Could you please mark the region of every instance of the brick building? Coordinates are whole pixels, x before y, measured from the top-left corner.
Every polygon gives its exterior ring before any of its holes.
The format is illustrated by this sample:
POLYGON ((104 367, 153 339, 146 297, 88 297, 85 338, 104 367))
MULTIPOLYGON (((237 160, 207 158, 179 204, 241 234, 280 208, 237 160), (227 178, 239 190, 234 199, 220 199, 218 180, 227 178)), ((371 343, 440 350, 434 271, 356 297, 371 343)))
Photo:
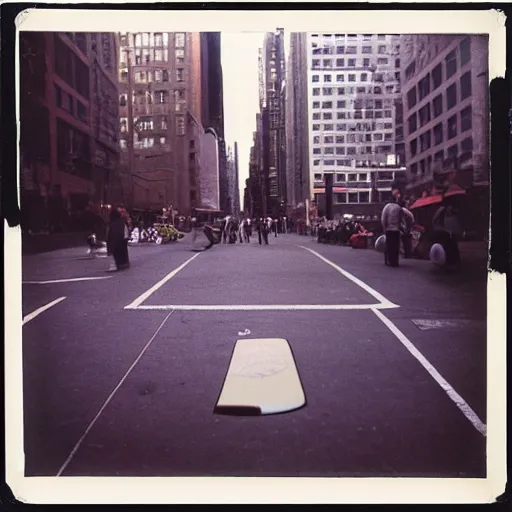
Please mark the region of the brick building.
POLYGON ((60 231, 76 229, 75 220, 87 210, 102 211, 102 206, 123 200, 119 175, 118 122, 119 116, 117 74, 117 52, 115 35, 110 33, 84 33, 20 32, 20 107, 21 153, 21 192, 24 228, 31 231, 60 231))
POLYGON ((437 184, 447 180, 448 174, 453 182, 466 190, 468 202, 472 207, 466 209, 466 219, 473 229, 485 232, 487 228, 489 197, 489 88, 488 65, 488 36, 451 35, 403 35, 401 43, 402 77, 404 101, 405 134, 409 193, 415 197, 432 193, 437 184))

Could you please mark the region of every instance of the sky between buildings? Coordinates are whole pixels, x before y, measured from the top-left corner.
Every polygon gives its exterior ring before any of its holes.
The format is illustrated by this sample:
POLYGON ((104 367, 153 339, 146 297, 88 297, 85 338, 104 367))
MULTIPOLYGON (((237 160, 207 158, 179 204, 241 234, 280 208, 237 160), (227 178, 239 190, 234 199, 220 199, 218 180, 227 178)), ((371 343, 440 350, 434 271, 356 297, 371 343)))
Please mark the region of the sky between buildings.
MULTIPOLYGON (((224 122, 225 138, 228 145, 233 146, 234 142, 238 142, 239 158, 239 173, 240 205, 243 209, 243 194, 246 180, 249 174, 249 157, 253 139, 253 133, 256 129, 256 114, 259 110, 258 63, 258 49, 263 46, 264 32, 221 32, 221 56, 223 75, 224 105, 224 122)), ((288 51, 288 34, 285 34, 285 56, 288 51)))

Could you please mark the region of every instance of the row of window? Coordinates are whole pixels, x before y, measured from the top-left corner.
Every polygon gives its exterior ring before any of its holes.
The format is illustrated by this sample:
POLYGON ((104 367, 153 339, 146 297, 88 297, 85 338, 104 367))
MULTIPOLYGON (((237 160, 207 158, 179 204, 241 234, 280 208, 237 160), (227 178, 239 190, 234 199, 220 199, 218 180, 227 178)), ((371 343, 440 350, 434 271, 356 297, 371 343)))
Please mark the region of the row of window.
MULTIPOLYGON (((357 109, 374 109, 392 108, 394 101, 388 98, 383 100, 367 98, 363 99, 338 100, 336 103, 336 109, 344 109, 348 108, 357 109)), ((313 101, 312 106, 313 109, 334 109, 334 101, 313 101)))
MULTIPOLYGON (((322 139, 323 144, 342 144, 346 142, 356 142, 358 139, 358 137, 365 138, 365 140, 372 140, 367 138, 373 134, 350 133, 346 135, 325 135, 321 140, 321 136, 313 136, 313 144, 320 144, 322 139)), ((392 135, 391 133, 378 133, 373 136, 383 136, 392 135)), ((343 130, 339 131, 346 131, 347 124, 337 126, 343 126, 343 130)), ((393 126, 387 123, 385 124, 386 128, 390 128, 393 126)), ((382 139, 373 139, 376 140, 384 140, 382 139)))
MULTIPOLYGON (((349 144, 359 143, 384 142, 382 141, 392 142, 394 138, 394 134, 390 133, 377 133, 373 134, 348 134, 345 139, 344 135, 336 138, 344 140, 338 144, 349 144)), ((317 155, 322 154, 334 154, 335 148, 332 146, 313 147, 313 154, 317 155)), ((336 154, 344 154, 345 148, 342 146, 336 146, 336 154)))
MULTIPOLYGON (((355 119, 353 120, 372 119, 392 119, 392 110, 366 110, 363 115, 363 110, 356 110, 354 111, 341 111, 336 113, 336 119, 340 120, 355 119)), ((323 123, 323 125, 315 122, 312 126, 312 131, 333 131, 335 126, 331 123, 323 123)), ((332 113, 323 113, 323 120, 333 120, 332 113)), ((320 120, 320 113, 313 113, 313 121, 320 120)), ((343 131, 341 127, 343 124, 336 124, 336 131, 343 131)))
POLYGON ((387 94, 400 91, 394 85, 388 85, 384 87, 378 86, 339 87, 335 88, 331 87, 325 87, 321 88, 315 87, 312 90, 312 96, 331 96, 335 95, 335 91, 337 96, 348 94, 373 94, 378 95, 383 94, 384 90, 387 94))
POLYGON ((385 40, 387 36, 384 34, 310 34, 313 41, 317 40, 321 38, 326 41, 332 41, 330 40, 341 41, 346 39, 349 41, 356 41, 360 40, 367 41, 374 39, 381 40, 385 40))
MULTIPOLYGON (((134 82, 137 83, 165 83, 169 81, 169 71, 164 69, 159 69, 152 71, 147 71, 135 72, 134 77, 134 82)), ((175 78, 177 83, 183 83, 185 80, 185 72, 183 68, 179 68, 175 70, 176 72, 175 78)), ((128 78, 127 72, 125 71, 121 73, 121 81, 126 82, 128 78)))
MULTIPOLYGON (((169 43, 168 33, 149 33, 124 34, 120 36, 120 47, 133 46, 137 48, 146 47, 166 47, 169 43)), ((175 33, 175 48, 184 48, 185 44, 185 33, 175 33)))
MULTIPOLYGON (((471 38, 467 37, 460 42, 459 46, 449 53, 444 60, 445 76, 445 80, 447 80, 456 73, 458 68, 461 69, 471 60, 471 38)), ((439 63, 432 71, 431 73, 427 73, 423 79, 419 81, 418 87, 418 91, 421 101, 421 95, 426 96, 430 90, 430 84, 432 84, 432 90, 437 89, 443 81, 443 63, 439 63)), ((411 79, 416 73, 416 61, 414 61, 405 69, 405 82, 411 79)))
MULTIPOLYGON (((441 93, 432 100, 432 110, 429 102, 408 118, 408 123, 409 135, 418 129, 418 121, 420 127, 428 123, 432 118, 431 111, 434 119, 443 113, 443 95, 441 93)), ((457 81, 446 89, 446 111, 450 110, 457 105, 458 102, 467 99, 472 95, 471 72, 469 71, 460 77, 460 86, 459 99, 457 92, 457 81)))
MULTIPOLYGON (((351 67, 375 68, 377 66, 388 66, 390 63, 388 58, 382 57, 377 58, 349 58, 347 59, 343 58, 329 59, 331 58, 323 59, 313 58, 311 62, 312 69, 327 69, 351 67)), ((400 59, 395 59, 395 68, 399 70, 400 64, 400 59)))
MULTIPOLYGON (((363 155, 387 155, 392 153, 392 146, 385 145, 383 146, 369 146, 347 147, 346 150, 346 156, 363 155)), ((332 166, 336 165, 341 166, 345 166, 350 165, 350 160, 317 159, 316 159, 313 159, 313 166, 320 166, 321 162, 325 166, 332 166), (349 162, 348 164, 345 162, 349 162)))
MULTIPOLYGON (((388 81, 396 80, 399 81, 399 74, 392 75, 394 74, 372 73, 363 72, 358 74, 352 73, 345 74, 345 73, 336 74, 336 83, 353 82, 359 82, 363 83, 368 82, 382 82, 386 79, 388 81)), ((323 74, 323 83, 333 83, 333 75, 329 74, 323 74)), ((320 75, 312 75, 312 83, 320 83, 320 75)))
POLYGON ((88 120, 88 108, 79 100, 75 98, 70 94, 62 90, 59 86, 55 85, 55 100, 57 108, 63 109, 64 110, 81 121, 86 123, 88 120))
POLYGON ((339 55, 346 54, 356 54, 360 53, 365 54, 371 54, 375 53, 383 55, 389 55, 391 52, 391 48, 386 45, 379 45, 374 48, 370 45, 365 45, 364 43, 361 45, 332 45, 328 44, 321 47, 313 43, 313 55, 331 55, 335 54, 339 55))
POLYGON ((411 156, 414 157, 418 152, 422 152, 430 148, 432 144, 436 146, 444 142, 446 133, 446 140, 450 140, 454 138, 459 134, 471 130, 472 126, 472 109, 470 105, 461 111, 459 115, 456 114, 450 117, 446 122, 446 130, 444 130, 444 124, 442 123, 437 124, 432 130, 428 130, 410 142, 410 146, 411 156))
MULTIPOLYGON (((170 97, 169 91, 165 90, 151 92, 147 91, 139 95, 133 94, 133 104, 142 106, 156 104, 168 104, 170 97)), ((174 90, 174 102, 176 111, 180 111, 185 100, 185 92, 182 90, 174 90)), ((128 98, 127 94, 120 94, 120 106, 125 107, 127 104, 128 98)))
MULTIPOLYGON (((347 173, 336 173, 334 177, 334 183, 357 182, 369 182, 371 181, 369 173, 347 173)), ((378 181, 391 181, 395 178, 395 173, 391 171, 383 171, 375 173, 378 175, 376 177, 378 181)), ((314 173, 314 181, 316 182, 323 181, 323 173, 314 173)))
MULTIPOLYGON (((434 69, 418 82, 417 86, 412 88, 407 94, 407 103, 409 108, 415 107, 416 103, 421 101, 432 92, 439 88, 443 81, 443 67, 440 62, 434 69)), ((446 57, 445 61, 446 69, 444 81, 446 81, 456 73, 457 69, 457 62, 455 50, 446 57)), ((467 38, 461 42, 461 47, 468 47, 462 59, 463 54, 461 51, 461 68, 470 61, 469 49, 470 39, 467 38)), ((464 80, 469 83, 469 89, 471 92, 471 72, 469 71, 463 75, 464 80)), ((461 77, 461 88, 463 87, 461 77)))
POLYGON ((460 146, 456 143, 449 147, 446 151, 442 150, 435 153, 433 159, 431 155, 418 162, 411 164, 410 171, 412 175, 423 176, 430 173, 432 169, 432 163, 438 162, 442 163, 446 161, 446 159, 451 160, 458 157, 460 162, 463 162, 472 157, 473 145, 473 139, 469 137, 461 141, 460 146))
POLYGON ((56 33, 54 37, 55 50, 54 54, 55 60, 54 65, 55 73, 64 81, 78 92, 83 97, 89 100, 89 68, 62 40, 56 33))

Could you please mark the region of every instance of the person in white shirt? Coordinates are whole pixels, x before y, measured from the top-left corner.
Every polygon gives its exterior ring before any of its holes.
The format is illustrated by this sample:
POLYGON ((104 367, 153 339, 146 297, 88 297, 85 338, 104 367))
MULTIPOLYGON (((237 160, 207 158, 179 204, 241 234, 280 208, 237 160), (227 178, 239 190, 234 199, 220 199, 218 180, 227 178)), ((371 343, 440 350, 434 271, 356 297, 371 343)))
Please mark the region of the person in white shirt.
POLYGON ((404 214, 402 208, 398 203, 397 198, 393 198, 384 208, 382 212, 381 219, 383 230, 386 237, 385 264, 394 267, 399 267, 400 236, 400 230, 402 221, 404 214))

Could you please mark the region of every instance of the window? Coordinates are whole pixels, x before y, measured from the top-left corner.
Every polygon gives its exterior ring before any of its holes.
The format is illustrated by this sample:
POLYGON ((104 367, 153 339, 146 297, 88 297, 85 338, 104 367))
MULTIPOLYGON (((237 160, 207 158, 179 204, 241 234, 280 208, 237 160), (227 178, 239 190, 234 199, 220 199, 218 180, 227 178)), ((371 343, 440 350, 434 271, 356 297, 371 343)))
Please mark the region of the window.
POLYGON ((379 45, 378 48, 378 53, 381 54, 385 54, 386 52, 386 46, 382 45, 379 45))
POLYGON ((324 130, 327 131, 332 131, 333 129, 333 124, 324 124, 324 130))
POLYGON ((348 67, 355 67, 356 65, 356 59, 348 59, 348 67))
POLYGON ((417 163, 413 163, 411 166, 411 174, 414 176, 416 176, 418 172, 418 165, 417 163))
POLYGON ((362 203, 369 203, 369 192, 359 192, 359 202, 362 203))
POLYGON ((355 82, 356 80, 356 75, 354 74, 349 74, 348 77, 348 81, 351 82, 355 82))
POLYGON ((323 67, 326 68, 331 68, 332 66, 332 60, 330 59, 324 59, 323 62, 323 67))
POLYGON ((357 52, 357 47, 355 46, 348 46, 346 49, 346 53, 349 54, 356 54, 357 52))
POLYGON ((417 128, 417 120, 416 113, 415 113, 411 115, 408 120, 408 130, 409 134, 411 134, 415 132, 417 128))
POLYGON ((382 94, 382 88, 377 86, 378 87, 374 87, 373 93, 376 94, 382 94))
POLYGON ((327 166, 333 166, 335 165, 335 161, 333 160, 324 160, 324 165, 327 166))
POLYGON ((324 136, 324 143, 327 144, 332 144, 334 141, 334 137, 331 135, 328 135, 324 136))
POLYGON ((344 67, 345 63, 344 64, 344 59, 342 58, 338 58, 340 59, 336 59, 336 66, 339 67, 344 67))
POLYGON ((340 136, 336 136, 336 142, 337 144, 341 144, 344 143, 345 137, 342 135, 338 135, 340 136))
POLYGON ((312 66, 313 68, 320 67, 320 60, 318 59, 313 59, 312 62, 312 66))
POLYGON ((363 67, 369 67, 370 65, 370 59, 366 58, 364 58, 363 61, 363 67))
POLYGON ((313 120, 320 120, 321 118, 321 116, 319 112, 313 113, 313 117, 312 115, 313 120))
POLYGON ((363 46, 362 49, 362 53, 365 54, 370 54, 372 53, 372 49, 371 46, 363 46))
POLYGON ((443 110, 443 105, 442 96, 440 93, 433 101, 433 113, 434 117, 437 117, 442 114, 443 110))
POLYGON ((332 109, 333 107, 333 102, 331 101, 326 101, 322 102, 322 108, 325 109, 332 109))
POLYGON ((313 88, 313 96, 319 96, 320 94, 320 88, 313 88))
POLYGON ((433 130, 434 136, 434 145, 438 145, 442 143, 443 141, 443 125, 444 124, 440 123, 435 126, 433 130))
POLYGON ((163 34, 161 33, 155 33, 154 36, 154 45, 157 46, 163 46, 163 34))
POLYGON ((395 59, 395 68, 398 69, 400 68, 400 59, 395 59))
POLYGON ((449 159, 453 159, 457 157, 458 151, 458 146, 459 145, 455 144, 454 145, 448 148, 447 151, 447 158, 449 159))
POLYGON ((468 106, 460 112, 461 126, 461 132, 464 132, 472 129, 472 107, 468 106))
POLYGON ((418 85, 419 101, 420 101, 427 96, 430 92, 430 79, 429 74, 419 81, 418 85))
POLYGON ((460 66, 461 68, 467 63, 470 61, 470 39, 471 38, 467 37, 460 43, 460 66))
POLYGON ((339 109, 346 108, 346 101, 344 100, 339 100, 341 101, 337 101, 337 108, 339 109))
POLYGON ((329 87, 324 87, 322 92, 324 96, 328 96, 333 95, 333 88, 329 87))
POLYGON ((346 193, 337 193, 336 196, 336 202, 339 203, 346 203, 346 193))
POLYGON ((345 49, 344 46, 337 46, 336 49, 336 54, 343 54, 345 53, 345 49))
POLYGON ((377 64, 380 65, 388 65, 388 61, 389 62, 387 58, 378 58, 377 60, 377 64))
POLYGON ((318 173, 315 173, 314 176, 314 180, 317 181, 322 181, 322 174, 318 173))
POLYGON ((471 71, 467 71, 464 75, 463 74, 460 80, 461 100, 468 98, 472 93, 471 75, 471 71))
POLYGON ((313 166, 315 166, 315 167, 320 165, 320 161, 319 159, 315 159, 314 161, 313 159, 313 166))
POLYGON ((409 109, 416 105, 417 101, 416 90, 417 89, 413 88, 407 93, 407 102, 409 109))
POLYGON ((329 155, 333 155, 334 153, 334 148, 332 147, 325 147, 324 150, 324 154, 329 155))
POLYGON ((167 103, 168 93, 167 91, 156 91, 155 94, 156 103, 159 104, 167 103))
POLYGON ((356 182, 357 180, 357 174, 351 174, 353 173, 349 174, 348 175, 348 181, 351 182, 356 182))
POLYGON ((163 70, 162 73, 162 81, 164 82, 168 82, 169 80, 169 74, 168 70, 163 70))
POLYGON ((324 75, 324 83, 328 83, 332 81, 332 76, 330 75, 324 75))
POLYGON ((384 118, 392 118, 392 111, 390 110, 384 110, 384 118))
POLYGON ((361 79, 360 77, 361 82, 366 82, 368 79, 368 77, 367 73, 361 73, 361 79))
POLYGON ((149 46, 149 33, 143 33, 142 36, 142 45, 145 47, 149 46))
POLYGON ((348 203, 356 203, 358 202, 357 197, 357 192, 349 192, 348 195, 348 203))
POLYGON ((85 105, 81 102, 77 100, 76 105, 77 103, 77 118, 82 121, 85 122, 87 121, 87 109, 85 105))
POLYGON ((376 132, 373 136, 375 141, 382 141, 383 139, 383 134, 377 133, 376 132))
POLYGON ((410 142, 410 148, 411 156, 413 156, 414 157, 417 153, 417 149, 418 143, 417 145, 418 140, 416 139, 415 139, 410 142))
POLYGON ((422 152, 430 148, 431 146, 431 135, 430 131, 427 131, 420 136, 420 151, 422 152))
POLYGON ((313 110, 314 109, 316 109, 320 108, 320 102, 318 101, 314 101, 312 105, 313 110))
POLYGON ((337 94, 340 95, 344 95, 345 93, 345 89, 344 87, 341 87, 337 88, 337 94))
POLYGON ((345 148, 343 147, 336 147, 336 154, 339 155, 345 155, 345 148))
POLYGON ((332 120, 332 113, 323 113, 323 120, 332 120))
POLYGON ((141 47, 142 45, 142 39, 141 34, 136 34, 135 37, 135 46, 137 47, 141 47))
POLYGON ((447 90, 447 110, 449 110, 455 106, 457 102, 456 88, 456 84, 455 83, 448 87, 447 90))
POLYGON ((448 139, 451 139, 457 136, 457 116, 455 115, 451 117, 450 117, 447 122, 447 135, 448 139))
POLYGON ((320 80, 320 76, 318 75, 313 75, 312 78, 312 82, 314 83, 318 83, 320 80))
POLYGON ((314 131, 319 131, 320 129, 320 125, 318 124, 313 124, 312 129, 314 131))
POLYGON ((345 182, 345 174, 337 174, 336 177, 336 182, 345 182))
POLYGON ((313 154, 316 155, 320 155, 321 153, 321 148, 316 147, 314 148, 313 149, 313 154))
POLYGON ((442 81, 442 66, 443 65, 439 64, 432 70, 432 89, 434 90, 438 88, 441 85, 442 81))
POLYGON ((176 33, 175 36, 175 48, 184 48, 185 44, 185 34, 183 33, 176 33))
POLYGON ((431 120, 430 109, 430 104, 427 104, 419 110, 419 116, 420 126, 423 126, 431 120))
POLYGON ((461 152, 466 153, 464 152, 469 152, 473 150, 473 141, 471 137, 464 139, 461 143, 461 152))
POLYGON ((457 69, 457 63, 455 50, 448 54, 445 60, 446 68, 446 79, 450 78, 452 76, 456 73, 457 69))
POLYGON ((356 148, 354 147, 348 147, 347 150, 347 155, 355 155, 356 153, 356 148))
POLYGON ((176 81, 179 82, 184 82, 184 69, 178 69, 180 68, 176 69, 176 81))
POLYGON ((337 77, 336 78, 337 82, 344 82, 344 76, 343 74, 339 74, 335 76, 337 77))

